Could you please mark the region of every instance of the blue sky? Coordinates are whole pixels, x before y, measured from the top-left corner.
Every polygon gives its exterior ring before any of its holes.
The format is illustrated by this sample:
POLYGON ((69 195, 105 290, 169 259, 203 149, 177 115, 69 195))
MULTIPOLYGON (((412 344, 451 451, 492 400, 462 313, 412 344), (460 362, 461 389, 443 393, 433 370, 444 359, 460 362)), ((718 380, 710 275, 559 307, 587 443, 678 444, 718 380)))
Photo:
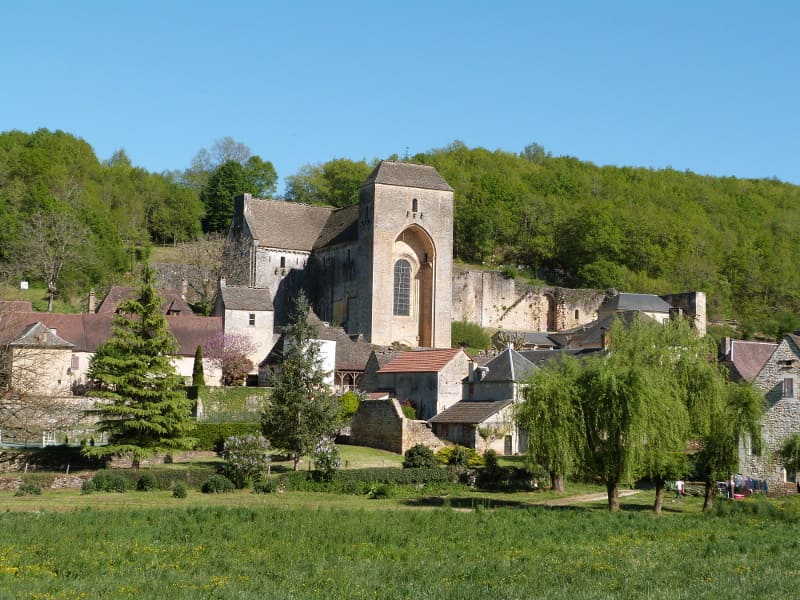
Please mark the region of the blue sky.
POLYGON ((518 152, 534 141, 555 155, 569 155, 599 164, 663 167, 744 178, 774 177, 800 185, 800 34, 800 3, 792 1, 624 2, 504 2, 452 1, 361 2, 79 1, 0 0, 0 130, 63 129, 90 142, 101 161, 123 147, 135 164, 152 171, 185 169, 199 150, 228 135, 273 163, 282 179, 305 165, 342 157, 365 160, 425 151, 460 140, 469 146, 518 152))

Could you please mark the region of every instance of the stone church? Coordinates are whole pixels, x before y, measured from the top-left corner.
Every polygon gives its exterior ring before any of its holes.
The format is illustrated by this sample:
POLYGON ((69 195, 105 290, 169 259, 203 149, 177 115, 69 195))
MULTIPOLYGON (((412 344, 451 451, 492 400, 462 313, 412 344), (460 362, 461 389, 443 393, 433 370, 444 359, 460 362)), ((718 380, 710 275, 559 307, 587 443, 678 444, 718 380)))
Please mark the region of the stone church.
POLYGON ((410 347, 449 348, 451 344, 452 298, 452 274, 453 190, 432 166, 382 161, 359 188, 359 204, 343 208, 304 205, 285 201, 256 199, 246 194, 236 199, 234 217, 226 242, 227 282, 232 285, 269 289, 273 300, 276 324, 284 324, 297 292, 304 290, 321 320, 342 326, 351 336, 361 335, 374 345, 403 344, 410 347))

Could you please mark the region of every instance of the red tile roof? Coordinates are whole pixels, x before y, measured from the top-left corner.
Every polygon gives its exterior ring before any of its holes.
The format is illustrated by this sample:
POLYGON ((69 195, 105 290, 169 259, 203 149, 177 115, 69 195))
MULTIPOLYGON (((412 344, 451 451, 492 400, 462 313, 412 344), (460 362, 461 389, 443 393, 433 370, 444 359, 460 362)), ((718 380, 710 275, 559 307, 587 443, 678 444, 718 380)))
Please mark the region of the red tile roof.
POLYGON ((438 349, 409 351, 403 352, 394 358, 379 370, 378 373, 426 372, 439 372, 457 356, 464 351, 460 348, 454 349, 438 349))

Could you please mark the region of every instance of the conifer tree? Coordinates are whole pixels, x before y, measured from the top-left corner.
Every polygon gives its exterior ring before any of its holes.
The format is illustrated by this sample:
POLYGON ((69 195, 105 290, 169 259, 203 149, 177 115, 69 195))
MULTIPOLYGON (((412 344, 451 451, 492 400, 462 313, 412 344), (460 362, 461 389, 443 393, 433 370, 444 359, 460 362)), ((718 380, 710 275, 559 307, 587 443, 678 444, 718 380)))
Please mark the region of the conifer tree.
POLYGON ((191 416, 190 402, 183 391, 183 383, 169 359, 177 352, 177 343, 168 328, 167 321, 160 308, 161 300, 154 288, 152 272, 146 270, 138 298, 122 302, 119 306, 121 313, 115 316, 112 337, 98 349, 91 362, 89 375, 98 390, 95 395, 106 400, 97 404, 95 411, 100 417, 99 429, 109 434, 109 445, 88 447, 84 451, 87 455, 101 457, 114 455, 129 456, 134 466, 138 466, 141 460, 159 452, 190 448, 195 440, 189 436, 194 426, 191 416))
POLYGON ((290 452, 294 460, 294 469, 298 470, 301 457, 312 453, 325 438, 333 435, 340 424, 338 403, 331 393, 322 370, 320 348, 319 343, 314 341, 317 329, 308 321, 309 305, 302 292, 298 297, 292 315, 290 325, 286 327, 283 361, 273 379, 274 390, 268 408, 262 416, 262 430, 274 447, 290 452))
POLYGON ((198 386, 205 386, 204 374, 202 346, 198 345, 196 349, 193 366, 192 379, 192 385, 197 387, 198 386))

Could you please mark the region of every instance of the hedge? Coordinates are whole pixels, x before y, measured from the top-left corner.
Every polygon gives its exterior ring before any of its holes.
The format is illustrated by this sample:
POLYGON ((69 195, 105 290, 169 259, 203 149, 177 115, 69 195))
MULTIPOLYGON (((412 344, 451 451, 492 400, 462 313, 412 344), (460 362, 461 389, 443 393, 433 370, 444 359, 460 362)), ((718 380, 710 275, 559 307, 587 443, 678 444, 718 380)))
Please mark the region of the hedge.
POLYGON ((225 440, 229 437, 235 435, 239 436, 257 434, 261 432, 261 428, 260 423, 251 422, 241 423, 212 423, 202 422, 197 424, 192 436, 197 439, 196 450, 211 450, 219 452, 225 440))
POLYGON ((203 409, 202 421, 218 423, 227 422, 258 422, 264 410, 267 406, 272 393, 272 388, 236 386, 230 387, 191 386, 186 389, 189 399, 202 401, 203 409))
POLYGON ((376 484, 396 485, 441 486, 457 484, 459 480, 458 474, 452 470, 444 468, 422 469, 400 469, 396 467, 382 467, 365 469, 343 470, 337 471, 330 482, 322 482, 316 478, 313 471, 290 472, 272 477, 278 480, 277 485, 267 485, 263 482, 254 486, 259 491, 269 491, 261 488, 280 487, 290 491, 312 491, 364 495, 376 484))

